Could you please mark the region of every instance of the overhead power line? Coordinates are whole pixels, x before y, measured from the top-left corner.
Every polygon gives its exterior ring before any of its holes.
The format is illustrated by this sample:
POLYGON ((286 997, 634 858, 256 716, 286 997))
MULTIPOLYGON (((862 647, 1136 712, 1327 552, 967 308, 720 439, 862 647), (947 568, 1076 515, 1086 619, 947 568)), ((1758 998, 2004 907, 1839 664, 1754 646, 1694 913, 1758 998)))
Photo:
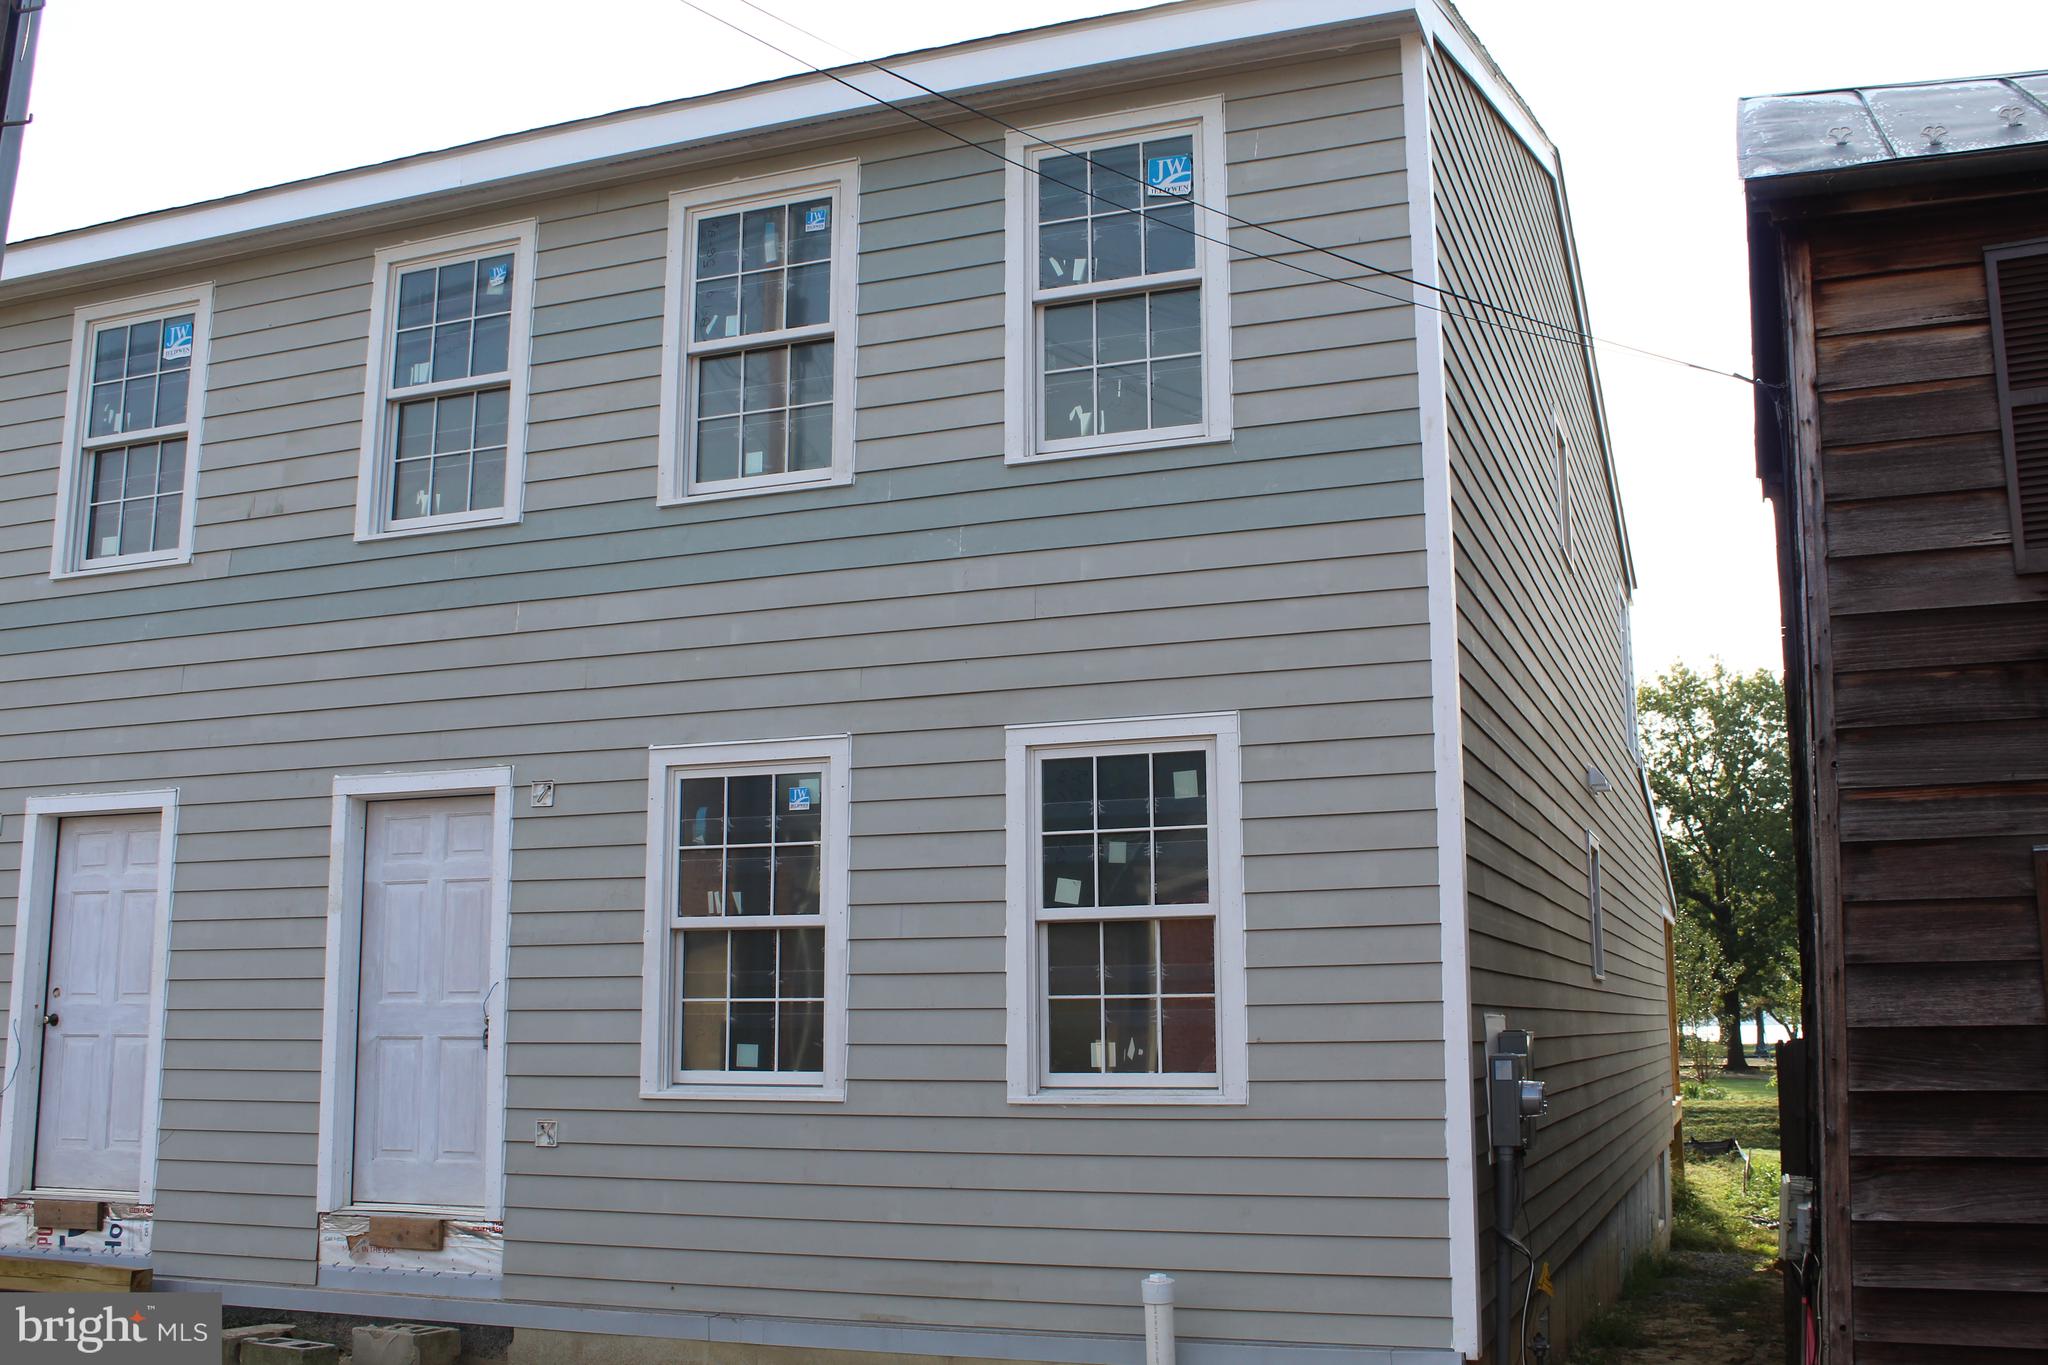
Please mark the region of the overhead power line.
MULTIPOLYGON (((1582 347, 1597 343, 1711 375, 1769 389, 1774 387, 1747 375, 1627 343, 1602 338, 1579 328, 1522 312, 1351 257, 1335 249, 1312 244, 1275 227, 1194 200, 1195 206, 1230 222, 1418 290, 1429 290, 1448 304, 1455 302, 1501 315, 1493 318, 1425 302, 1420 296, 1391 293, 1356 279, 1330 274, 1289 258, 1262 252, 1172 221, 1165 225, 1244 256, 1295 270, 1320 280, 1506 332, 1582 347), (1503 320, 1509 318, 1534 325, 1541 332, 1503 320)), ((962 134, 901 104, 860 86, 841 75, 692 0, 678 2, 718 24, 838 84, 867 101, 889 109, 952 140, 1038 178, 1046 178, 1039 168, 962 134)), ((750 0, 738 2, 790 30, 979 119, 1071 156, 1081 156, 1053 140, 1018 126, 904 74, 876 60, 864 58, 750 0)), ((1115 208, 1125 207, 1088 188, 1052 177, 1055 183, 1115 208)), ((1090 159, 1090 167, 1108 170, 1142 184, 1140 177, 1090 159)))

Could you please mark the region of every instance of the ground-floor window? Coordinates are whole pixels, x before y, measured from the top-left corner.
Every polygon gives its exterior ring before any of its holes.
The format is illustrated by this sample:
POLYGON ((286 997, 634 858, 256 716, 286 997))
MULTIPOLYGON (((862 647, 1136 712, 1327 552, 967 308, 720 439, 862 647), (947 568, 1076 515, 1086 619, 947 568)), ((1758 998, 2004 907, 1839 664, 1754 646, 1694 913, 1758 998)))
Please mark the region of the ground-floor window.
POLYGON ((821 1099, 843 1095, 843 1067, 848 743, 843 739, 749 742, 658 748, 651 752, 647 927, 648 997, 643 1034, 643 1092, 671 1096, 727 1092, 821 1099))
POLYGON ((1016 1099, 1151 1101, 1241 1099, 1244 1093, 1241 887, 1237 734, 1235 716, 1203 716, 1014 727, 1009 732, 1011 1098, 1016 1099))

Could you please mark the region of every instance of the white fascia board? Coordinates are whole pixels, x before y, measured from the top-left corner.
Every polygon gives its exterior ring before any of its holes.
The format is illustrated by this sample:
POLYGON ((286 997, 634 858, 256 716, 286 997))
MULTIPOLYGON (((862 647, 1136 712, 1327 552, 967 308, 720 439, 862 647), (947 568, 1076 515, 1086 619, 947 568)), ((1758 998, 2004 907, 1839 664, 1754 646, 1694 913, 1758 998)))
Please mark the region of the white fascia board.
MULTIPOLYGON (((112 261, 340 218, 389 205, 621 161, 780 127, 814 125, 877 107, 827 75, 807 75, 546 128, 12 244, 0 262, 0 284, 21 282, 112 261)), ((918 82, 941 91, 972 91, 1342 24, 1355 24, 1413 14, 1419 0, 1190 0, 1182 3, 1045 28, 902 57, 887 64, 918 82)), ((892 102, 928 98, 923 92, 867 67, 841 68, 844 78, 892 102)))

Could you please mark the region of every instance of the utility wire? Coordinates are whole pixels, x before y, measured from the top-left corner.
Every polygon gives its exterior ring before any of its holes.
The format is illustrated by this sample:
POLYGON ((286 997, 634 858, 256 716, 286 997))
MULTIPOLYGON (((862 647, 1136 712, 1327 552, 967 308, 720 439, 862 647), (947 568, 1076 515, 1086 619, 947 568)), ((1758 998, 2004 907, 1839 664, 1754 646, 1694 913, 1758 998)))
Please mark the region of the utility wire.
MULTIPOLYGON (((1260 231, 1308 251, 1323 254, 1376 275, 1432 291, 1442 297, 1485 308, 1559 332, 1561 339, 1577 341, 1581 334, 1574 328, 1417 279, 1412 274, 1380 267, 1330 248, 1318 246, 1266 224, 1216 207, 1188 195, 1184 201, 1237 225, 1260 231)), ((769 19, 839 53, 851 63, 868 66, 982 120, 990 122, 1078 160, 1086 155, 1043 134, 1029 130, 974 106, 877 61, 861 58, 842 46, 750 0, 738 2, 769 19)), ((1091 160, 1090 164, 1098 171, 1107 171, 1142 188, 1148 183, 1141 176, 1118 167, 1091 160)), ((1080 188, 1052 175, 1054 182, 1069 188, 1080 188)))
MULTIPOLYGON (((856 85, 835 72, 817 65, 690 0, 679 0, 685 6, 847 88, 867 100, 890 109, 942 135, 1041 179, 1043 174, 1035 168, 856 85)), ((1416 298, 1401 296, 1353 279, 1336 276, 1301 263, 1242 247, 1194 228, 1163 220, 1176 230, 1253 258, 1284 266, 1327 282, 1355 289, 1401 304, 1408 304, 1462 318, 1469 316, 1433 306, 1416 298)), ((1493 321, 1491 326, 1540 339, 1581 345, 1578 334, 1565 332, 1538 332, 1493 321)), ((1103 195, 1055 178, 1054 182, 1121 211, 1128 209, 1103 195)), ((1485 323, 1486 319, 1470 318, 1485 323)))
MULTIPOLYGON (((1594 342, 1705 373, 1768 389, 1776 387, 1737 371, 1724 370, 1642 347, 1599 337, 1578 328, 1522 312, 1353 258, 1332 248, 1315 245, 1270 226, 1191 199, 1194 205, 1229 221, 1377 275, 1469 305, 1549 329, 1541 332, 1388 292, 1352 279, 1332 275, 1291 260, 1248 248, 1168 220, 1167 225, 1253 259, 1288 267, 1322 280, 1507 332, 1582 346, 1594 342)), ((686 7, 840 85, 867 100, 898 113, 942 135, 1039 178, 1047 178, 1039 169, 956 132, 858 84, 691 0, 680 0, 686 7)), ((1079 155, 1055 141, 1026 130, 871 59, 865 59, 750 0, 738 2, 789 29, 971 115, 1072 156, 1079 155)), ((1053 182, 1120 210, 1126 207, 1088 189, 1054 177, 1053 182)), ((1141 177, 1091 161, 1090 165, 1142 184, 1141 177)))

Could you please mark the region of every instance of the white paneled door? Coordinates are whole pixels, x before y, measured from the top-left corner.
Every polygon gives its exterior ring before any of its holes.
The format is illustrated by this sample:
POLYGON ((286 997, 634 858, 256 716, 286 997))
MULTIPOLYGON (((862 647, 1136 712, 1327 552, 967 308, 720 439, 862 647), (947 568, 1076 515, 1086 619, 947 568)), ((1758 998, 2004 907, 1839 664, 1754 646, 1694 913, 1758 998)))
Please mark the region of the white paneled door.
POLYGON ((371 802, 366 822, 358 1024, 353 1198, 359 1204, 464 1208, 485 1206, 486 1057, 494 822, 489 797, 371 802))
POLYGON ((63 819, 52 908, 48 977, 41 1018, 43 1051, 34 1163, 36 1188, 136 1195, 142 1186, 142 1143, 159 873, 160 815, 153 813, 63 819))

